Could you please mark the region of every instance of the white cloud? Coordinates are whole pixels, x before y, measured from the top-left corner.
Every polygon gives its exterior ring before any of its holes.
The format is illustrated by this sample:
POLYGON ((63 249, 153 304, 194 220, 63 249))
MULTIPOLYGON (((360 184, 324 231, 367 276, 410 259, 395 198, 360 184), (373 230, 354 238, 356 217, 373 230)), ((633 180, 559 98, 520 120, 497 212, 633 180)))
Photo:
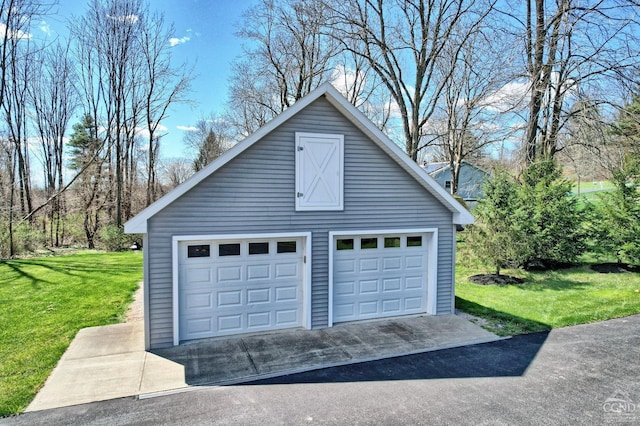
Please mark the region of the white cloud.
POLYGON ((193 126, 187 126, 179 125, 175 127, 177 128, 177 129, 185 131, 194 132, 199 130, 197 127, 193 126))
MULTIPOLYGON (((149 131, 147 128, 137 127, 136 130, 136 135, 141 136, 148 140, 150 135, 149 131)), ((167 131, 168 129, 167 127, 159 123, 155 130, 155 136, 156 136, 160 135, 157 133, 167 131)))
POLYGON ((118 21, 119 22, 125 22, 130 24, 134 24, 138 22, 139 20, 138 16, 132 14, 128 15, 116 16, 108 15, 107 13, 107 18, 118 21))
MULTIPOLYGON (((22 30, 12 31, 10 28, 8 32, 7 31, 8 38, 15 39, 30 39, 32 38, 32 34, 23 32, 22 30)), ((0 23, 0 33, 4 34, 6 30, 6 24, 4 23, 0 23)))
POLYGON ((49 25, 46 21, 41 21, 39 25, 40 30, 47 35, 50 35, 51 33, 51 29, 49 25))
POLYGON ((186 42, 190 41, 190 37, 188 36, 184 36, 180 38, 178 38, 174 37, 169 39, 169 44, 170 42, 171 47, 173 47, 177 45, 186 43, 186 42))
POLYGON ((527 81, 521 81, 517 82, 510 82, 503 86, 495 92, 485 98, 484 105, 490 110, 501 112, 505 112, 519 105, 524 100, 530 89, 530 83, 527 81))

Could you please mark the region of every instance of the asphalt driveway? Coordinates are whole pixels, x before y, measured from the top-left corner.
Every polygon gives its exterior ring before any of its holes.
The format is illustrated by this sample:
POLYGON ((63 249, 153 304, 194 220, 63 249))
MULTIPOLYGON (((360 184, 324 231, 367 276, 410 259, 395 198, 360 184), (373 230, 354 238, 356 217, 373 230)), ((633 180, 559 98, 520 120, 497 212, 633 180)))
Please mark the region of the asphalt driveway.
POLYGON ((198 390, 148 399, 128 398, 24 414, 18 417, 0 420, 2 424, 20 425, 43 424, 233 424, 570 424, 639 424, 640 418, 640 315, 608 321, 554 330, 550 332, 518 336, 508 340, 320 370, 240 385, 194 388, 198 390))

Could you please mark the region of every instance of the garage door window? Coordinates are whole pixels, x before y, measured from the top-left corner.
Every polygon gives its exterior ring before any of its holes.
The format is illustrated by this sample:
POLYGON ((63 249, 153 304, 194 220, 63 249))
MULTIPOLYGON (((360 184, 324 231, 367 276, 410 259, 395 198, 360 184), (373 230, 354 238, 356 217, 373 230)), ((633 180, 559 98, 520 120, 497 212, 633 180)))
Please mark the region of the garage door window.
POLYGON ((253 243, 249 243, 249 255, 268 254, 269 252, 269 243, 267 242, 257 242, 253 243))
POLYGON ((408 236, 407 239, 407 247, 418 247, 422 246, 422 237, 420 236, 408 236))
POLYGON ((362 238, 361 241, 360 248, 363 249, 373 249, 377 248, 378 244, 378 239, 376 238, 362 238))
POLYGON ((206 257, 210 257, 210 245, 189 245, 188 248, 188 254, 187 254, 189 258, 206 257))
POLYGON ((337 247, 336 245, 337 250, 353 250, 354 246, 354 239, 338 239, 337 242, 337 247))
POLYGON ((219 247, 219 255, 220 257, 227 256, 236 256, 240 255, 240 244, 238 243, 235 243, 231 244, 220 244, 219 247))
POLYGON ((295 253, 297 250, 296 241, 281 241, 277 242, 277 253, 295 253))
POLYGON ((384 242, 384 247, 387 248, 395 248, 400 247, 400 237, 385 237, 384 242))

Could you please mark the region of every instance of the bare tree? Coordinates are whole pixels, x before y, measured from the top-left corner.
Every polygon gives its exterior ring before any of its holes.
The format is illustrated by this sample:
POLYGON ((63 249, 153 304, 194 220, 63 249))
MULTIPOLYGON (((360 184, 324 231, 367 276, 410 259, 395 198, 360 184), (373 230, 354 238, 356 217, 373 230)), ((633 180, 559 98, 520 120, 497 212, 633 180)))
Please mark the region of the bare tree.
POLYGON ((140 46, 143 56, 143 73, 144 107, 145 127, 148 134, 148 147, 146 205, 150 204, 157 199, 158 192, 157 171, 157 165, 161 136, 161 121, 167 117, 169 107, 173 104, 186 101, 184 96, 188 90, 191 79, 191 72, 184 63, 180 68, 172 67, 168 41, 173 32, 173 26, 165 24, 164 16, 156 13, 148 17, 143 17, 141 28, 140 46))
POLYGON ((513 58, 512 48, 502 38, 500 32, 495 29, 494 23, 487 22, 480 27, 478 31, 471 33, 464 43, 455 35, 450 38, 436 61, 436 71, 444 82, 441 98, 437 104, 431 120, 426 125, 422 145, 419 149, 432 146, 436 152, 440 154, 441 160, 448 162, 451 172, 451 194, 457 193, 461 167, 463 160, 480 159, 495 145, 504 141, 509 135, 511 128, 506 122, 505 115, 508 110, 495 95, 512 77, 509 68, 504 66, 513 58))
MULTIPOLYGON (((40 158, 43 166, 46 197, 50 198, 56 191, 60 191, 64 185, 63 172, 65 135, 69 121, 77 106, 77 93, 74 85, 75 77, 75 69, 69 54, 69 46, 57 43, 50 47, 39 51, 32 65, 34 72, 31 79, 29 90, 30 101, 33 115, 32 119, 40 144, 41 151, 40 158)), ((62 243, 64 236, 63 224, 64 196, 54 198, 49 210, 50 229, 49 234, 50 244, 57 247, 62 243)))
POLYGON ((156 173, 161 126, 161 121, 166 117, 170 104, 181 101, 189 82, 188 71, 180 71, 171 65, 169 38, 172 28, 166 24, 162 15, 150 12, 148 4, 143 0, 109 0, 105 2, 92 0, 86 14, 75 20, 72 29, 75 39, 82 84, 83 99, 86 112, 97 120, 96 131, 103 129, 102 136, 107 144, 107 170, 113 192, 113 203, 112 221, 118 227, 138 209, 156 199, 156 173), (147 179, 145 195, 138 196, 142 187, 138 168, 142 161, 143 133, 148 139, 146 170, 147 179))
POLYGON ((212 113, 208 118, 201 118, 196 124, 193 129, 185 134, 184 140, 185 144, 193 154, 192 163, 193 170, 197 172, 203 168, 218 157, 233 145, 233 140, 230 133, 230 125, 226 120, 212 113))
POLYGON ((633 1, 597 0, 590 1, 564 0, 549 3, 542 0, 527 0, 526 11, 521 12, 517 6, 505 12, 515 27, 515 32, 521 34, 525 53, 524 65, 530 84, 527 125, 524 143, 525 161, 529 163, 542 159, 550 159, 563 148, 559 135, 563 132, 572 114, 580 113, 574 106, 580 99, 590 99, 598 105, 620 107, 620 89, 628 88, 637 77, 639 69, 637 58, 640 54, 638 11, 638 3, 633 1))
POLYGON ((246 11, 238 35, 250 42, 245 48, 244 59, 236 61, 230 85, 230 107, 234 123, 241 134, 250 134, 265 123, 321 84, 329 80, 332 73, 332 60, 339 52, 336 41, 323 31, 328 12, 321 0, 300 1, 296 0, 262 0, 246 11))
MULTIPOLYGON (((333 36, 342 43, 343 48, 361 56, 367 60, 374 71, 382 80, 397 106, 402 124, 406 152, 416 161, 426 125, 434 113, 437 103, 453 70, 443 73, 436 72, 437 59, 453 37, 457 38, 459 50, 465 45, 469 37, 479 31, 481 24, 492 9, 494 1, 476 2, 469 0, 439 0, 435 1, 417 0, 398 1, 372 0, 361 0, 352 2, 327 1, 332 11, 333 36)), ((457 49, 450 53, 456 57, 461 53, 457 49)))
POLYGON ((162 162, 161 173, 161 178, 168 190, 172 189, 184 182, 193 174, 193 169, 192 164, 187 158, 173 158, 162 162))

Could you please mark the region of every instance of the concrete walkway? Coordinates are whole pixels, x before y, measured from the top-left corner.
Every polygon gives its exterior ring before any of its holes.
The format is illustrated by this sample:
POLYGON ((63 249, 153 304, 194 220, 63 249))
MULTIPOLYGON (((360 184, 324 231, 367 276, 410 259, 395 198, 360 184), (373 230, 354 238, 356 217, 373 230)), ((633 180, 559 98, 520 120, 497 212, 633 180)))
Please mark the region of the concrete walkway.
POLYGON ((419 316, 340 324, 328 329, 316 330, 291 329, 274 332, 192 341, 176 347, 148 352, 144 350, 142 322, 82 329, 61 359, 42 389, 25 411, 34 411, 130 396, 144 396, 187 388, 191 385, 227 385, 322 368, 499 340, 497 336, 462 318, 453 316, 419 316))
POLYGON ((86 328, 79 331, 40 391, 25 411, 34 411, 163 391, 187 387, 184 378, 184 366, 144 351, 144 334, 142 321, 107 326, 86 328))

